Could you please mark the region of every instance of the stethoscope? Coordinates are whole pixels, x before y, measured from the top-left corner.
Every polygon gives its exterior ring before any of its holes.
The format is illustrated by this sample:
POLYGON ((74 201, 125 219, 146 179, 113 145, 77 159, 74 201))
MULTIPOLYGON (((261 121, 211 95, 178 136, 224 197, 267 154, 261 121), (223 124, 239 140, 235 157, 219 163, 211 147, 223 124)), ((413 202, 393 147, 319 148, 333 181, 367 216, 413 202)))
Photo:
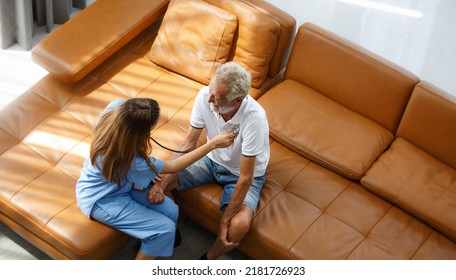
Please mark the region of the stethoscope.
MULTIPOLYGON (((167 147, 161 144, 152 137, 150 135, 150 139, 154 142, 160 147, 172 152, 179 153, 187 153, 191 151, 192 151, 192 149, 188 149, 183 151, 181 150, 177 150, 170 148, 167 147)), ((239 132, 239 124, 235 125, 234 124, 233 132, 237 135, 239 132)))
POLYGON ((159 147, 160 145, 160 147, 172 152, 179 153, 187 153, 191 151, 193 149, 188 149, 183 151, 181 150, 177 150, 170 148, 167 147, 161 144, 153 138, 150 135, 150 139, 155 142, 159 147))

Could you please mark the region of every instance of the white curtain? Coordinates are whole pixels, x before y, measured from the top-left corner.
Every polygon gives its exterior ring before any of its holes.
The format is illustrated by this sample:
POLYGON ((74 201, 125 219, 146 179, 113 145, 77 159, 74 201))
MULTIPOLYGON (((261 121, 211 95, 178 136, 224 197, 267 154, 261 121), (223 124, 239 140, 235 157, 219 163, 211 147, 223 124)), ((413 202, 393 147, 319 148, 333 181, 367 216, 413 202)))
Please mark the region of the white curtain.
POLYGON ((17 43, 27 50, 32 47, 32 41, 35 25, 39 27, 46 26, 46 31, 50 32, 55 24, 63 24, 69 19, 73 8, 83 9, 95 0, 0 0, 0 47, 4 49, 7 48, 13 44, 17 43))

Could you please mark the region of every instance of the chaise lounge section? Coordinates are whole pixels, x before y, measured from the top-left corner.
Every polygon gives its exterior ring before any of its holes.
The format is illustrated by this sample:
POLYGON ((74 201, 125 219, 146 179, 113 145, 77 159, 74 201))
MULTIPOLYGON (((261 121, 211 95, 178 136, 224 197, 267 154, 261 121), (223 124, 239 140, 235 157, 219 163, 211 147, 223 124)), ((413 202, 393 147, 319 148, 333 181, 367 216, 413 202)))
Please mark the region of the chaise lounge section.
MULTIPOLYGON (((296 32, 295 18, 262 0, 195 0, 149 1, 98 0, 40 42, 33 51, 33 59, 51 73, 0 112, 0 220, 54 259, 108 259, 130 239, 118 231, 88 219, 80 213, 75 201, 74 187, 84 160, 88 155, 93 129, 100 113, 109 102, 117 98, 152 97, 159 102, 162 114, 158 126, 151 133, 155 139, 176 148, 185 137, 193 102, 198 90, 206 85, 217 66, 226 61, 237 61, 251 71, 253 79, 251 93, 266 110, 270 127, 271 158, 267 171, 267 178, 250 231, 239 249, 255 259, 456 259, 456 129, 456 103, 453 97, 402 68, 350 42, 311 23, 302 24, 296 32)), ((214 233, 218 231, 221 214, 218 209, 222 187, 212 184, 174 194, 182 213, 214 233)), ((152 155, 166 159, 171 154, 157 146, 152 155)))
MULTIPOLYGON (((103 108, 111 101, 118 98, 149 97, 156 99, 161 106, 161 119, 152 134, 157 141, 176 148, 185 135, 193 102, 199 89, 204 86, 217 66, 228 60, 234 60, 248 68, 254 78, 251 94, 258 97, 282 78, 295 30, 295 19, 265 1, 251 0, 234 1, 168 0, 98 0, 50 34, 33 49, 32 58, 50 73, 0 112, 0 220, 6 225, 54 259, 108 259, 128 241, 129 237, 82 215, 77 207, 74 188, 84 160, 88 155, 94 127, 103 108)), ((157 146, 153 156, 167 158, 171 154, 157 146)))

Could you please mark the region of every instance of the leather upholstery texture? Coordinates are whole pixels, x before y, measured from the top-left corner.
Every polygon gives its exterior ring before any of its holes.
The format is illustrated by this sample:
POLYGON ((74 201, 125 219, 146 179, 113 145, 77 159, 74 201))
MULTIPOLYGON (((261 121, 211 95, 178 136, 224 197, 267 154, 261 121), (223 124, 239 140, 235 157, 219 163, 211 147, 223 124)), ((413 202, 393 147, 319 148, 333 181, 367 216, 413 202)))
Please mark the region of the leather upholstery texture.
POLYGON ((238 25, 237 17, 227 11, 202 1, 194 0, 189 1, 171 1, 151 50, 151 60, 157 64, 169 70, 185 76, 189 77, 202 83, 208 84, 212 75, 220 65, 228 60, 229 55, 238 25))
POLYGON ((377 158, 389 145, 393 139, 393 134, 382 126, 315 91, 302 84, 290 79, 288 79, 272 89, 261 98, 261 103, 267 112, 272 137, 299 153, 348 177, 355 179, 359 179, 377 158))
MULTIPOLYGON (((76 205, 74 189, 84 160, 88 155, 93 131, 100 113, 110 101, 120 98, 150 97, 159 101, 161 112, 159 123, 151 133, 154 138, 170 147, 177 147, 185 137, 194 100, 198 92, 209 80, 215 65, 224 59, 237 61, 249 68, 255 78, 250 94, 265 108, 271 129, 270 137, 271 157, 266 173, 267 177, 251 227, 239 249, 254 259, 456 259, 455 132, 456 102, 444 92, 407 71, 312 23, 305 23, 296 31, 296 19, 263 0, 220 1, 216 0, 174 0, 169 12, 189 30, 199 28, 215 15, 233 35, 223 37, 217 28, 205 27, 216 33, 214 44, 223 44, 224 54, 214 59, 212 66, 205 68, 184 59, 189 48, 177 48, 164 30, 169 23, 168 1, 133 0, 137 5, 129 6, 130 1, 98 0, 38 45, 33 51, 37 62, 51 72, 0 112, 0 220, 55 259, 107 259, 128 240, 128 236, 83 216, 76 205), (171 10, 176 3, 190 5, 200 13, 208 9, 201 22, 184 13, 171 10), (98 23, 98 28, 81 30, 77 27, 104 17, 123 23, 114 28, 98 23), (84 48, 72 43, 77 38, 92 38, 84 48), (161 49, 159 42, 166 42, 173 51, 161 49), (159 53, 166 63, 155 59, 159 53), (120 11, 127 8, 129 17, 120 11)), ((174 194, 182 213, 214 233, 218 232, 221 214, 218 207, 223 187, 214 183, 174 194)), ((171 153, 153 144, 152 156, 168 158, 171 153)), ((215 46, 195 46, 189 50, 199 49, 214 57, 215 46)), ((178 39, 193 44, 205 34, 194 32, 190 40, 178 39)))
MULTIPOLYGON (((167 68, 153 62, 153 47, 162 26, 169 0, 151 1, 147 0, 117 1, 98 0, 40 42, 32 51, 35 61, 51 72, 0 112, 0 220, 54 259, 108 259, 128 241, 128 236, 83 216, 77 208, 74 189, 84 160, 88 155, 93 131, 100 113, 109 102, 117 98, 148 97, 156 99, 160 105, 161 113, 159 122, 152 134, 155 139, 171 147, 177 147, 185 136, 194 99, 200 88, 206 85, 187 73, 179 73, 173 68, 167 68)), ((258 21, 268 18, 268 22, 280 28, 280 41, 277 33, 267 52, 268 60, 282 66, 274 71, 266 70, 266 75, 257 88, 252 88, 252 96, 260 96, 282 77, 295 31, 295 19, 266 2, 232 1, 232 5, 248 6, 251 18, 248 29, 265 23, 258 21)), ((207 8, 229 16, 228 28, 232 28, 230 39, 226 44, 225 59, 230 59, 238 41, 239 24, 237 14, 205 1, 192 1, 194 5, 207 8)), ((208 32, 213 30, 201 20, 190 18, 191 14, 181 14, 176 20, 187 22, 190 28, 203 28, 208 32)), ((196 42, 204 53, 221 46, 218 40, 213 42, 196 42)), ((151 155, 162 158, 168 158, 170 153, 156 146, 151 155)), ((206 77, 206 83, 212 71, 203 73, 197 70, 193 73, 206 77)), ((270 69, 269 65, 255 65, 261 69, 270 69)), ((211 67, 218 64, 213 60, 211 67)), ((178 1, 187 4, 191 2, 178 1)))
POLYGON ((82 13, 78 13, 75 17, 78 19, 67 22, 64 29, 58 29, 50 34, 35 47, 31 57, 52 74, 67 82, 76 82, 86 75, 122 47, 126 43, 136 36, 145 28, 158 19, 167 8, 168 1, 118 0, 98 0, 82 13))
POLYGON ((456 103, 439 89, 419 79, 405 70, 311 23, 305 23, 298 28, 283 81, 260 97, 259 101, 265 108, 271 128, 271 159, 267 172, 267 181, 262 193, 262 199, 251 229, 243 245, 248 253, 259 258, 320 259, 456 259, 456 249, 454 233, 456 204, 455 188, 456 174, 452 164, 454 145, 449 144, 454 138, 454 118, 456 103), (254 247, 268 248, 261 254, 254 247))
POLYGON ((255 12, 256 8, 247 2, 245 3, 220 0, 209 0, 207 1, 237 15, 239 27, 235 41, 235 47, 231 52, 232 54, 230 59, 242 65, 251 73, 252 79, 252 87, 256 88, 260 87, 266 78, 269 68, 269 64, 273 57, 276 50, 278 37, 280 32, 280 25, 276 18, 272 17, 265 13, 259 13, 255 12))

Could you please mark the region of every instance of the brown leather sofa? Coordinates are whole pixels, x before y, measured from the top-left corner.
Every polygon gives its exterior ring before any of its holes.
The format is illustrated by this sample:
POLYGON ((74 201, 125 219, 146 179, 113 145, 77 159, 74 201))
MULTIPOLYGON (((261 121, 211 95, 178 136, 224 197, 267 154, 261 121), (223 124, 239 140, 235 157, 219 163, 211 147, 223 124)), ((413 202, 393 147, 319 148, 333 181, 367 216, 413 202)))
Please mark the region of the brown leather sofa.
POLYGON ((268 179, 252 228, 242 247, 246 253, 257 258, 311 259, 456 259, 456 137, 456 105, 455 98, 403 69, 370 52, 310 23, 304 23, 297 31, 283 81, 259 98, 267 113, 270 126, 272 160, 267 171, 268 179))
MULTIPOLYGON (((167 8, 167 1, 146 1, 98 0, 44 40, 33 51, 34 59, 51 73, 0 113, 0 220, 54 258, 73 259, 108 258, 128 240, 123 234, 84 217, 77 208, 74 196, 74 185, 89 148, 92 130, 102 109, 113 99, 145 95, 157 99, 162 109, 160 124, 151 134, 159 141, 175 148, 184 137, 194 97, 200 88, 206 84, 217 65, 225 60, 235 60, 249 68, 253 75, 252 94, 266 109, 270 126, 271 158, 258 210, 249 233, 239 248, 254 259, 456 259, 456 140, 456 103, 453 97, 401 68, 335 35, 309 23, 300 26, 295 37, 295 22, 292 17, 261 0, 224 1, 220 0, 175 1, 167 8)), ((183 213, 215 233, 221 216, 218 209, 221 186, 206 185, 176 194, 176 199, 183 213)), ((157 147, 153 155, 166 158, 169 153, 157 147)))
MULTIPOLYGON (((74 188, 84 160, 88 155, 93 129, 103 108, 113 99, 137 97, 152 97, 160 103, 161 117, 156 129, 152 133, 155 139, 171 147, 177 147, 185 135, 193 102, 200 88, 207 84, 211 75, 218 65, 228 60, 235 60, 249 69, 253 78, 251 94, 257 98, 282 78, 296 28, 295 19, 263 0, 226 1, 222 0, 179 0, 169 4, 169 0, 98 0, 50 34, 33 49, 32 58, 50 73, 0 112, 0 220, 24 238, 55 259, 108 259, 130 239, 126 235, 83 216, 77 207, 74 188)), ((153 156, 167 158, 171 154, 156 146, 153 156)))

